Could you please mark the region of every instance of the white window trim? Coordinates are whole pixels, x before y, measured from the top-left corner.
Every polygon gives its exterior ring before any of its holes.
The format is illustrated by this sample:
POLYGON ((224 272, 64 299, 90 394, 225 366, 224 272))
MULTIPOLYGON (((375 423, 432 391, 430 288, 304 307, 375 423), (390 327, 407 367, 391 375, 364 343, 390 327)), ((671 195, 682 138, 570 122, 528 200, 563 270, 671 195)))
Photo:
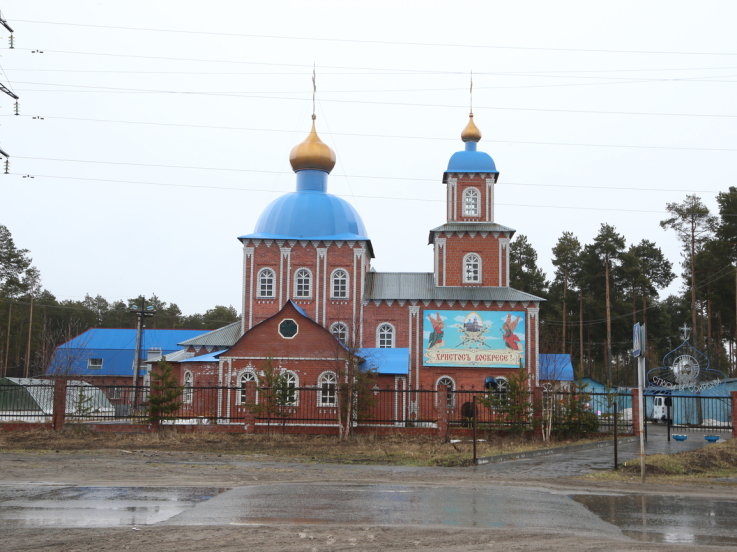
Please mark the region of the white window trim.
POLYGON ((298 300, 307 300, 312 299, 313 295, 314 283, 313 273, 309 268, 305 267, 301 267, 296 269, 294 273, 293 292, 294 298, 298 300), (307 272, 309 276, 309 291, 308 295, 302 296, 297 295, 298 288, 297 281, 298 274, 303 270, 307 272))
POLYGON ((299 325, 295 319, 291 318, 283 318, 279 323, 277 327, 277 332, 280 337, 284 339, 291 339, 289 340, 296 338, 299 333, 299 325), (296 325, 297 329, 297 330, 293 336, 288 337, 282 334, 281 331, 281 326, 283 322, 287 321, 287 320, 291 321, 296 325))
POLYGON ((463 274, 463 283, 481 283, 483 279, 483 267, 481 255, 477 253, 472 252, 466 254, 463 258, 462 268, 463 274), (478 280, 469 280, 467 274, 467 263, 470 256, 475 256, 478 260, 478 280))
POLYGON ((464 190, 462 200, 463 217, 475 217, 477 218, 481 216, 481 194, 478 188, 474 187, 469 187, 464 190), (476 214, 468 213, 466 199, 472 195, 475 196, 475 200, 476 214))
MULTIPOLYGON (((436 392, 441 384, 441 380, 446 379, 450 380, 451 384, 450 391, 455 392, 457 389, 455 380, 450 376, 444 375, 437 378, 435 386, 436 392)), ((456 402, 456 395, 454 392, 451 396, 451 402, 448 406, 448 408, 455 408, 456 402)), ((437 394, 436 396, 436 402, 437 400, 437 394)))
POLYGON ((349 330, 348 324, 341 321, 337 321, 332 324, 331 325, 329 329, 330 332, 333 336, 344 344, 348 340, 350 333, 349 335, 350 328, 349 330), (344 326, 345 330, 345 338, 342 342, 337 336, 335 336, 334 330, 336 326, 337 326, 340 325, 344 326))
POLYGON ((193 404, 193 386, 194 380, 193 373, 187 369, 184 373, 183 378, 182 403, 185 404, 193 404))
POLYGON ((236 383, 236 405, 242 406, 248 403, 242 401, 242 392, 241 381, 244 376, 248 375, 252 375, 255 383, 255 397, 254 404, 258 404, 259 397, 258 382, 258 377, 254 369, 250 368, 243 370, 237 374, 236 383))
POLYGON ((266 267, 259 270, 256 280, 256 294, 257 298, 276 298, 276 271, 271 268, 266 267), (271 295, 263 295, 261 288, 261 280, 262 274, 267 271, 270 271, 272 275, 272 290, 271 295))
POLYGON ((396 344, 396 329, 394 325, 388 322, 382 322, 377 325, 376 332, 376 348, 382 348, 380 344, 381 343, 380 336, 380 330, 382 326, 387 325, 391 328, 391 346, 387 348, 395 348, 396 344))
POLYGON ((504 389, 503 393, 507 394, 506 393, 508 389, 508 379, 503 376, 499 376, 495 378, 497 381, 498 386, 500 386, 500 382, 503 382, 504 389))
POLYGON ((317 395, 317 407, 322 408, 337 408, 337 395, 338 377, 336 373, 332 371, 323 371, 317 379, 317 386, 318 390, 317 395), (334 386, 334 390, 333 394, 334 400, 333 404, 327 403, 323 403, 323 393, 322 386, 326 377, 332 377, 334 386))
POLYGON ((294 386, 295 391, 294 392, 294 400, 286 406, 293 407, 299 407, 299 376, 295 371, 282 369, 282 372, 293 376, 295 385, 294 386))
POLYGON ((348 270, 343 268, 337 268, 332 271, 330 278, 331 296, 332 299, 342 300, 346 300, 350 298, 350 276, 348 270), (337 297, 335 294, 335 275, 337 271, 342 271, 346 274, 345 283, 346 288, 344 297, 337 297))
POLYGON ((87 365, 87 369, 92 370, 101 370, 103 367, 104 363, 104 359, 100 358, 89 358, 88 361, 87 365), (98 360, 101 362, 98 364, 92 364, 93 359, 94 360, 98 360))

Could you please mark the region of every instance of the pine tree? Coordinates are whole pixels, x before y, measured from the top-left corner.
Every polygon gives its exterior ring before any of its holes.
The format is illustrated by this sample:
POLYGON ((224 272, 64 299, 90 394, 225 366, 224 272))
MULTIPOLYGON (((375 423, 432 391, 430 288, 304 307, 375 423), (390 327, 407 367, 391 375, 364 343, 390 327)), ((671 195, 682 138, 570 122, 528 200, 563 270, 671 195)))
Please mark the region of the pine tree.
POLYGON ((171 364, 162 360, 158 364, 151 374, 151 392, 148 399, 149 405, 148 410, 149 416, 147 420, 148 423, 159 424, 163 421, 176 419, 175 413, 177 413, 182 405, 181 399, 183 391, 183 387, 178 385, 178 381, 173 372, 171 364))

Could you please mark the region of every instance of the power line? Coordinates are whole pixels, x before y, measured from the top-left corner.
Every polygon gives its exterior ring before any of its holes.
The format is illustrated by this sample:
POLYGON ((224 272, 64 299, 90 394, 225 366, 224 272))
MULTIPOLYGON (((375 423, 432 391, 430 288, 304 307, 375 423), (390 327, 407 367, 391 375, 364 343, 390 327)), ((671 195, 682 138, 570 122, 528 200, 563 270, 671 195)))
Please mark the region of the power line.
MULTIPOLYGON (((269 189, 241 188, 231 187, 182 184, 138 181, 76 177, 42 174, 34 174, 34 178, 48 178, 85 181, 160 186, 215 190, 224 190, 246 192, 286 193, 285 191, 269 189)), ((535 208, 564 209, 594 211, 621 212, 664 215, 667 211, 625 209, 566 206, 520 204, 506 203, 496 203, 496 205, 514 207, 535 208)), ((380 199, 396 201, 412 201, 445 203, 446 199, 434 199, 382 196, 356 195, 355 198, 374 199, 380 199)), ((16 176, 26 176, 19 173, 7 173, 16 176)))
MULTIPOLYGON (((285 171, 275 171, 213 167, 173 165, 150 164, 123 162, 52 158, 44 158, 24 156, 15 156, 14 159, 22 159, 61 162, 120 165, 162 168, 171 168, 191 170, 201 170, 254 173, 277 174, 285 174, 285 171)), ((676 193, 721 193, 717 190, 662 189, 656 188, 605 186, 574 185, 562 184, 546 184, 511 182, 499 181, 496 186, 525 186, 567 188, 594 190, 637 191, 646 191, 676 193)), ((343 174, 333 174, 332 177, 347 177, 379 180, 431 182, 439 183, 439 179, 375 176, 343 174)), ((240 188, 231 188, 239 190, 247 190, 240 188)))
MULTIPOLYGON (((294 98, 245 93, 201 92, 174 90, 162 90, 76 85, 26 82, 15 81, 20 84, 92 89, 96 92, 111 92, 144 93, 202 96, 235 97, 239 98, 288 100, 295 101, 304 101, 304 98, 294 98)), ((719 114, 669 113, 586 110, 507 107, 473 106, 477 109, 490 110, 536 112, 592 114, 654 116, 700 117, 715 118, 737 118, 737 115, 719 114)), ((467 107, 461 105, 376 101, 335 99, 326 99, 322 98, 321 102, 373 105, 385 105, 415 107, 447 108, 458 109, 467 107)), ((71 92, 82 92, 85 90, 74 90, 71 92)))
MULTIPOLYGON (((485 139, 483 142, 503 144, 528 145, 568 146, 579 147, 600 147, 638 149, 672 150, 689 151, 716 151, 735 152, 737 148, 712 148, 665 146, 632 145, 624 144, 599 144, 593 143, 525 141, 485 139)), ((124 124, 133 124, 190 128, 200 128, 220 130, 237 130, 242 131, 291 133, 295 131, 282 129, 204 125, 121 120, 82 118, 44 115, 45 120, 64 120, 124 124)), ((331 132, 327 134, 335 136, 344 136, 368 138, 382 138, 426 140, 453 142, 458 142, 457 138, 422 136, 378 134, 331 132)), ((12 115, 0 115, 0 117, 6 116, 10 117, 12 115)))
POLYGON ((346 39, 319 37, 305 37, 282 35, 265 35, 182 30, 99 25, 31 20, 16 20, 22 22, 29 23, 55 25, 152 32, 164 32, 182 34, 191 34, 211 36, 229 36, 234 37, 285 40, 297 40, 323 42, 356 43, 363 44, 379 44, 397 46, 410 46, 469 48, 508 50, 550 51, 592 53, 644 54, 655 55, 698 55, 737 56, 737 53, 723 52, 688 52, 666 51, 626 50, 589 49, 573 48, 560 48, 523 46, 499 46, 464 44, 390 41, 355 39, 346 39))
MULTIPOLYGON (((635 69, 612 69, 578 70, 530 71, 479 71, 474 74, 489 76, 572 78, 617 78, 615 77, 580 77, 569 74, 590 73, 654 72, 733 70, 737 69, 737 67, 728 66, 724 67, 669 68, 635 69)), ((194 71, 155 71, 121 70, 77 69, 56 69, 8 68, 9 71, 30 72, 97 73, 130 74, 169 74, 200 75, 305 75, 304 71, 292 72, 275 72, 271 71, 261 72, 216 72, 194 71)), ((359 71, 355 73, 348 73, 344 71, 326 72, 324 65, 321 69, 321 74, 333 76, 349 76, 360 75, 373 76, 377 75, 408 76, 414 77, 420 74, 443 76, 450 75, 465 74, 464 72, 454 71, 430 71, 424 72, 420 70, 394 69, 362 68, 357 66, 343 68, 359 71), (371 73, 366 71, 376 71, 371 73)), ((267 65, 281 66, 287 64, 279 64, 261 63, 260 65, 267 65)), ((312 66, 302 65, 293 65, 307 68, 312 66)), ((704 78, 714 78, 706 76, 704 78)))

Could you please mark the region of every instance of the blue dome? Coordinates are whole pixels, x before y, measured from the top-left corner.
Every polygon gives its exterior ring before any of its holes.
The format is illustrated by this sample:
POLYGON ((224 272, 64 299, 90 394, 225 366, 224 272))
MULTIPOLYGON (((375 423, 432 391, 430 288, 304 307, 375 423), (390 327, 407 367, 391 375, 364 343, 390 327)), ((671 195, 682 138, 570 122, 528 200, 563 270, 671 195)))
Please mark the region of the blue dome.
POLYGON ((268 205, 258 220, 254 233, 239 237, 256 239, 345 240, 369 240, 364 225, 357 211, 345 200, 327 193, 327 172, 315 170, 302 170, 297 173, 297 191, 283 195, 268 205))
POLYGON ((477 151, 476 146, 476 142, 466 142, 466 147, 465 151, 456 152, 451 156, 446 173, 496 173, 498 172, 491 156, 484 152, 477 151))

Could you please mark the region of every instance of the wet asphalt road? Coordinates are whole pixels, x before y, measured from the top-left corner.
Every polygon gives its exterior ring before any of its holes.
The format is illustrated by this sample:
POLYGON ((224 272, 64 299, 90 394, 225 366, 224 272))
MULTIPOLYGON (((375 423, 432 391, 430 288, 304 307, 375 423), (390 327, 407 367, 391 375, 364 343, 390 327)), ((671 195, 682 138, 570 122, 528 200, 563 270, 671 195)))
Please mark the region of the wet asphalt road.
MULTIPOLYGON (((596 470, 611 470, 614 465, 614 447, 581 451, 484 465, 472 469, 485 473, 513 474, 517 476, 527 474, 534 477, 549 478, 581 476, 596 470)), ((665 426, 648 424, 648 439, 645 444, 645 454, 669 454, 697 449, 708 445, 703 432, 689 432, 687 440, 682 442, 667 439, 667 430, 665 426)), ((620 464, 628 460, 639 458, 640 450, 639 441, 618 446, 618 460, 620 464)), ((718 433, 721 439, 731 439, 731 432, 718 433)))
MULTIPOLYGON (((246 525, 280 523, 312 524, 408 525, 434 527, 469 527, 486 528, 513 527, 586 536, 631 537, 644 541, 700 544, 737 545, 737 501, 636 495, 619 493, 569 495, 564 492, 496 485, 485 476, 476 487, 302 483, 269 484, 228 489, 205 487, 87 487, 40 485, 0 486, 0 527, 106 527, 162 524, 180 526, 203 525, 246 525)), ((612 469, 613 448, 598 449, 473 467, 465 470, 446 469, 472 481, 473 475, 510 474, 549 478, 583 475, 593 470, 612 469)), ((646 450, 648 454, 689 450, 707 445, 701 434, 690 434, 686 442, 667 441, 662 428, 651 427, 646 450)), ((443 469, 381 466, 360 466, 360 470, 400 473, 443 469)), ((639 455, 639 442, 620 446, 620 462, 639 455)), ((302 470, 323 469, 316 465, 294 464, 293 468, 302 470)), ((354 470, 355 466, 330 465, 331 470, 354 470)), ((253 462, 222 462, 234 466, 258 464, 253 462)))

